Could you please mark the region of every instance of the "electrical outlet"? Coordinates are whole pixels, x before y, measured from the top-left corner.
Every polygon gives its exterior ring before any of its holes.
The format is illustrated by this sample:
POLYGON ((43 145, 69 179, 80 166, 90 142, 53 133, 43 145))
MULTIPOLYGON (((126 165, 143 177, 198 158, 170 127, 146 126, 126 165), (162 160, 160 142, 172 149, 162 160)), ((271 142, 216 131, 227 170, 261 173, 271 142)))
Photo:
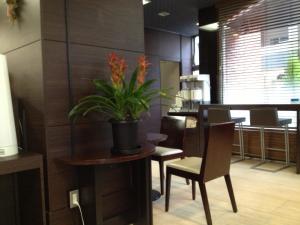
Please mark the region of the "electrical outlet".
POLYGON ((78 206, 74 203, 77 202, 79 203, 79 190, 73 190, 69 192, 69 198, 70 208, 75 208, 78 206))

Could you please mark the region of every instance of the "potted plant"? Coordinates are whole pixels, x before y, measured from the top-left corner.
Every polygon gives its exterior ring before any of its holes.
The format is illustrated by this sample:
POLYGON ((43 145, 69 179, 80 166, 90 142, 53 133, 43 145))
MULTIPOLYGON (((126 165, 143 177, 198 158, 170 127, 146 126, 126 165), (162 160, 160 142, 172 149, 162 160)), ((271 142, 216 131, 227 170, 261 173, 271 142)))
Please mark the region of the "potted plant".
POLYGON ((92 112, 101 113, 107 116, 112 126, 113 140, 113 152, 118 152, 122 154, 134 154, 140 152, 140 147, 138 141, 138 126, 142 113, 146 112, 150 109, 150 105, 154 98, 162 96, 166 96, 166 94, 160 90, 151 87, 155 80, 153 79, 145 81, 146 72, 149 64, 144 56, 139 57, 137 66, 128 81, 125 78, 126 63, 124 59, 113 53, 108 56, 108 62, 111 73, 111 77, 110 81, 97 79, 93 80, 94 85, 97 93, 80 99, 78 104, 70 111, 69 116, 72 120, 79 116, 85 116, 92 112))

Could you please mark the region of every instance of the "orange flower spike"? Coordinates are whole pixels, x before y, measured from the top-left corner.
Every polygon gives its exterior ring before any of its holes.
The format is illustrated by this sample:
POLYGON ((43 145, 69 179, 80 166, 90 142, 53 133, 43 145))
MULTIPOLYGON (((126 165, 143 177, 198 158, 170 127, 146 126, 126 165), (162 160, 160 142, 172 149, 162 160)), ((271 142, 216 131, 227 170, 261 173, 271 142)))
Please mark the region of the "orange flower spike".
POLYGON ((111 53, 108 58, 108 63, 111 70, 111 75, 112 83, 117 86, 121 86, 122 84, 122 78, 124 77, 124 73, 127 66, 126 65, 125 60, 118 57, 115 53, 111 53))
POLYGON ((139 56, 138 63, 138 72, 137 81, 139 86, 140 86, 144 83, 147 69, 149 66, 150 65, 145 56, 141 56, 140 58, 139 56))
POLYGON ((125 70, 127 69, 127 65, 124 59, 121 59, 120 62, 120 74, 122 77, 123 78, 124 78, 125 70))

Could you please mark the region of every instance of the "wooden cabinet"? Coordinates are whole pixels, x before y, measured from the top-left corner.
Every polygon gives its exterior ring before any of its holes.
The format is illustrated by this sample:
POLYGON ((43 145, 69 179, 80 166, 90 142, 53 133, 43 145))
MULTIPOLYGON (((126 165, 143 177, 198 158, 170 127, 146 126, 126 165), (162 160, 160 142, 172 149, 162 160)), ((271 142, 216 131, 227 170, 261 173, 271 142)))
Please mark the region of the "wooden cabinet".
POLYGON ((44 178, 43 173, 43 160, 41 154, 31 153, 21 153, 15 156, 0 158, 0 225, 45 225, 44 186, 43 182, 44 178))

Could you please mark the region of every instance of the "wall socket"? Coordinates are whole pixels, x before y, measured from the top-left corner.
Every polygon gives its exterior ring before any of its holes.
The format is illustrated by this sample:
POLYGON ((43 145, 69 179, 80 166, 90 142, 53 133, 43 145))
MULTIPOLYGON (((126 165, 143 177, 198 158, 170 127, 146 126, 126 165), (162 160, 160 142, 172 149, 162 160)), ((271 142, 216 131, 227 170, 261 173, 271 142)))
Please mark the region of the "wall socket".
POLYGON ((79 207, 74 203, 77 202, 79 203, 79 190, 77 189, 75 190, 73 190, 69 192, 69 204, 70 208, 74 208, 79 207))

